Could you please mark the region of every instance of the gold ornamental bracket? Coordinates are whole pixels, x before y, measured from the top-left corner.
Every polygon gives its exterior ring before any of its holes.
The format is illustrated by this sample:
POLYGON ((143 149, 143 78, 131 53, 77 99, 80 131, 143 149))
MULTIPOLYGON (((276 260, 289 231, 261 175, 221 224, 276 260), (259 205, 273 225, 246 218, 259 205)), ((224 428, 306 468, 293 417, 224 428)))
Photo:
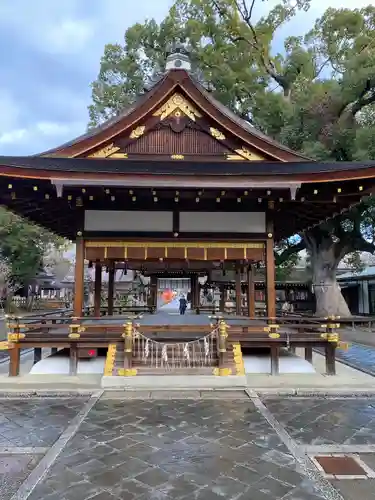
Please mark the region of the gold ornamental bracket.
POLYGON ((225 140, 226 138, 224 134, 219 130, 213 127, 210 127, 210 132, 211 136, 218 140, 225 140))
POLYGON ((0 351, 4 350, 8 350, 10 349, 10 345, 11 343, 7 341, 1 341, 0 344, 0 351))
POLYGON ((227 160, 241 161, 245 160, 252 161, 262 161, 266 158, 256 152, 243 147, 244 148, 236 149, 234 153, 228 153, 226 156, 227 160))
POLYGON ((86 328, 83 326, 79 324, 70 324, 69 327, 70 332, 68 336, 71 339, 79 339, 82 333, 86 331, 86 328))
POLYGON ((137 139, 141 137, 144 133, 146 127, 143 125, 135 128, 130 134, 130 139, 137 139))
POLYGON ((93 153, 87 156, 90 158, 106 158, 117 152, 121 148, 119 148, 112 143, 108 145, 93 153))
POLYGON ((170 116, 173 115, 178 118, 182 115, 184 115, 191 119, 192 121, 196 121, 196 118, 200 118, 202 116, 194 106, 184 97, 180 94, 176 93, 164 104, 156 111, 153 114, 153 116, 159 116, 161 121, 170 116))
POLYGON ((269 324, 268 326, 264 327, 264 331, 269 334, 268 337, 273 339, 277 339, 280 338, 280 334, 278 331, 280 327, 280 325, 276 324, 269 324))

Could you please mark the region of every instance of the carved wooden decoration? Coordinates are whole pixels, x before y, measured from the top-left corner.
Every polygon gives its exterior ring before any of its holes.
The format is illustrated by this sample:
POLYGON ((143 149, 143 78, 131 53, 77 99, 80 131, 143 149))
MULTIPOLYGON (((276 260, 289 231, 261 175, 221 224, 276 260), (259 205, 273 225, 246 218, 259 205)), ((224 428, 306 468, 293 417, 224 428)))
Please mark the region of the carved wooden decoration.
POLYGON ((243 158, 248 160, 251 161, 264 160, 264 157, 261 156, 243 147, 243 148, 235 150, 236 153, 243 158))
POLYGON ((132 131, 130 135, 130 139, 137 139, 142 136, 145 130, 145 126, 138 126, 132 131))
POLYGON ((110 154, 110 158, 115 159, 128 159, 128 154, 126 153, 115 153, 111 155, 110 154))
POLYGON ((225 140, 225 135, 223 133, 216 129, 212 127, 210 127, 210 132, 213 137, 218 140, 225 140))
POLYGON ((262 156, 245 148, 240 148, 242 149, 236 149, 235 152, 237 154, 233 154, 229 153, 225 155, 227 160, 242 161, 245 159, 251 161, 263 161, 265 158, 262 156))
POLYGON ((106 158, 117 152, 120 148, 113 145, 115 144, 112 143, 95 152, 89 155, 90 158, 106 158))
POLYGON ((182 114, 185 115, 194 121, 202 116, 201 115, 194 106, 190 103, 180 94, 176 93, 152 115, 155 116, 160 116, 160 120, 164 120, 166 118, 171 115, 175 116, 177 118, 181 117, 182 114))

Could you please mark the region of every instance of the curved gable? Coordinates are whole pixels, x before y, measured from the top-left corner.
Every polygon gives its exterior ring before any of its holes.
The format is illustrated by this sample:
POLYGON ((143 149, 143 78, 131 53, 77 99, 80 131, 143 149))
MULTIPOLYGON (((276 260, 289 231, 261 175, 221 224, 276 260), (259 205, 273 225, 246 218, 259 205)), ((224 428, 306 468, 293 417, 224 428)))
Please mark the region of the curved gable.
POLYGON ((159 159, 188 159, 193 161, 198 159, 263 161, 299 161, 307 159, 265 136, 220 103, 184 70, 171 70, 147 93, 141 96, 132 106, 101 126, 63 145, 42 154, 42 156, 79 157, 138 159, 155 156, 159 159))

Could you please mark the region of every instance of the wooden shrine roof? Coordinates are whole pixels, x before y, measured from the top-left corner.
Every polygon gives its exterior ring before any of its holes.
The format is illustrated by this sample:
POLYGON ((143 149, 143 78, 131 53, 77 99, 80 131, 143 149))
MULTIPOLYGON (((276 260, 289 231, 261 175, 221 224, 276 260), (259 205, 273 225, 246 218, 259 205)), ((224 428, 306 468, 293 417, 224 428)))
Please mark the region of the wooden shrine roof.
POLYGON ((65 144, 39 155, 23 157, 0 157, 0 204, 74 241, 82 223, 83 210, 126 210, 211 211, 267 211, 271 205, 274 212, 274 235, 277 240, 300 232, 338 214, 372 193, 375 182, 375 162, 316 162, 295 152, 267 137, 220 103, 185 70, 171 70, 148 92, 141 96, 134 104, 106 123, 65 144))
MULTIPOLYGON (((165 124, 169 124, 175 133, 184 132, 185 127, 196 132, 195 141, 207 145, 204 140, 204 134, 212 137, 218 143, 223 143, 227 152, 234 153, 243 150, 240 157, 249 159, 252 153, 254 157, 271 160, 282 161, 289 161, 310 160, 308 158, 271 139, 234 113, 216 99, 188 72, 184 70, 172 70, 165 73, 158 83, 146 93, 142 95, 130 106, 108 121, 80 136, 62 145, 43 153, 47 156, 62 156, 69 157, 90 156, 93 152, 99 154, 101 147, 112 146, 116 139, 126 138, 136 142, 142 137, 142 141, 149 132, 154 132, 162 120, 165 124)), ((184 154, 175 149, 174 154, 184 154)))
POLYGON ((0 156, 0 175, 12 175, 39 178, 43 178, 65 173, 69 174, 76 173, 89 179, 91 174, 95 176, 102 174, 127 175, 146 174, 150 176, 187 176, 191 175, 196 176, 247 176, 271 180, 298 180, 302 182, 312 182, 342 180, 350 178, 364 179, 375 176, 375 161, 361 162, 309 162, 305 161, 281 163, 282 162, 246 161, 225 162, 219 161, 208 161, 201 163, 193 160, 185 161, 166 160, 162 161, 130 160, 98 158, 94 160, 90 158, 70 158, 35 156, 14 157, 0 156))

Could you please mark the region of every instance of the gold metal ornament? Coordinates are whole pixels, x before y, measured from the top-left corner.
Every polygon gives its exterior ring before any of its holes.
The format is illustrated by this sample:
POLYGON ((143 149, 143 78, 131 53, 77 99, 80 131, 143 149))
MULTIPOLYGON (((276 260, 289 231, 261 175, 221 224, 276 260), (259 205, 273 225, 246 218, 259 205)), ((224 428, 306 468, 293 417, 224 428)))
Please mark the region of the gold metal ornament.
POLYGON ((132 139, 137 139, 143 135, 146 127, 142 125, 137 127, 131 132, 130 137, 132 139))
POLYGON ((160 116, 160 120, 163 120, 172 114, 176 115, 178 111, 191 119, 191 120, 196 121, 196 118, 200 118, 202 116, 192 104, 184 97, 180 94, 176 93, 164 104, 155 112, 154 112, 153 116, 160 116))
POLYGON ((95 152, 89 155, 88 157, 93 158, 106 158, 117 152, 120 148, 113 145, 115 144, 112 143, 95 152))
POLYGON ((243 147, 244 148, 236 149, 235 151, 238 155, 244 159, 251 161, 264 160, 264 157, 259 155, 258 154, 253 152, 248 149, 243 147))
POLYGON ((225 136, 222 132, 215 128, 211 127, 210 128, 210 132, 213 137, 218 140, 225 140, 225 136))

